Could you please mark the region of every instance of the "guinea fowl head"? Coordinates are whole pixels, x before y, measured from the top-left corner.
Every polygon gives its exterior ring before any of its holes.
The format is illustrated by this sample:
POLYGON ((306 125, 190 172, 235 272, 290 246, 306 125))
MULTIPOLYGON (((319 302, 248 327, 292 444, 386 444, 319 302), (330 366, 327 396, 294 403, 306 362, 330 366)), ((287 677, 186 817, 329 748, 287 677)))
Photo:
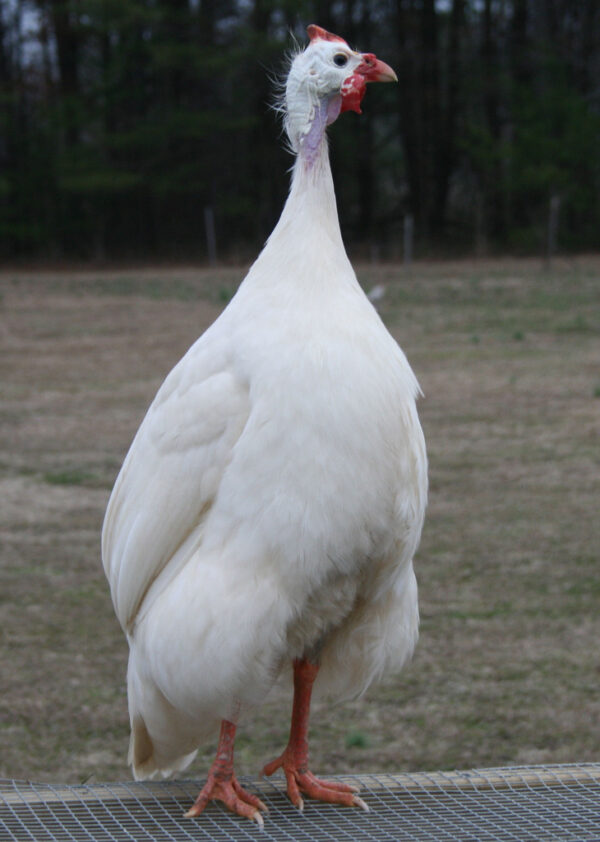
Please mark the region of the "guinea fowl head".
POLYGON ((362 53, 352 50, 345 40, 315 25, 310 25, 307 29, 310 40, 308 46, 293 59, 287 79, 285 97, 286 129, 294 152, 304 151, 309 160, 314 153, 323 135, 325 127, 333 122, 344 111, 353 110, 361 114, 360 104, 364 95, 367 82, 384 81, 397 81, 396 75, 390 67, 371 53, 362 53))

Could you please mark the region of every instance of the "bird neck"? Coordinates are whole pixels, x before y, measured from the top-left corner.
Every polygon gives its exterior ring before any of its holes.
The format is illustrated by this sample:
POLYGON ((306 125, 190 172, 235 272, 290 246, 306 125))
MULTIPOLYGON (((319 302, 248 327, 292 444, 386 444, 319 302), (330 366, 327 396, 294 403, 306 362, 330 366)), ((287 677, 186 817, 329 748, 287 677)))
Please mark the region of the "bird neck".
POLYGON ((290 192, 278 223, 269 239, 269 244, 283 235, 294 238, 299 245, 310 249, 311 238, 316 247, 324 247, 328 244, 336 248, 343 248, 325 130, 327 125, 327 102, 323 108, 315 111, 315 115, 308 130, 298 145, 298 150, 293 170, 290 192))
POLYGON ((246 288, 258 286, 290 291, 299 288, 309 292, 313 300, 322 285, 357 283, 343 244, 339 223, 333 180, 330 166, 326 134, 327 116, 315 112, 307 130, 296 147, 297 156, 293 169, 290 191, 279 220, 262 251, 247 276, 246 288))

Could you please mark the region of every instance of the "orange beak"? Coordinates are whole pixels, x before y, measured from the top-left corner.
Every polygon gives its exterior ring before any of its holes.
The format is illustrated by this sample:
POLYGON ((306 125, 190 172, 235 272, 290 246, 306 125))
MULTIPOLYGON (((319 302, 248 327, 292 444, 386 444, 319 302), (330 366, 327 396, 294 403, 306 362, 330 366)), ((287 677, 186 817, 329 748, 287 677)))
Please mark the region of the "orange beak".
POLYGON ((398 82, 397 76, 393 69, 387 64, 380 60, 373 54, 366 53, 362 55, 361 64, 356 68, 355 73, 362 75, 366 82, 398 82))

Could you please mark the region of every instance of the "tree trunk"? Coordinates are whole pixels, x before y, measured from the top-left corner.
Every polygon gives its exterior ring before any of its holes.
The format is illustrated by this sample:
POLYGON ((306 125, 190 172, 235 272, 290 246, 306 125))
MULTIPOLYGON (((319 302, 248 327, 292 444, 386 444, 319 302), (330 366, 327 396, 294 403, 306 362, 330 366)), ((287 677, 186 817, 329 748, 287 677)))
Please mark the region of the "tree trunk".
POLYGON ((502 136, 502 124, 500 116, 500 87, 501 70, 499 64, 499 54, 495 37, 498 22, 494 19, 492 0, 485 0, 483 11, 483 25, 480 52, 483 74, 483 111, 491 144, 491 156, 484 173, 484 190, 486 206, 485 219, 490 228, 489 233, 494 241, 505 242, 507 233, 504 216, 503 175, 501 163, 498 153, 502 136))
POLYGON ((450 180, 456 164, 457 152, 457 130, 460 107, 461 59, 461 36, 464 23, 465 0, 453 0, 449 23, 446 94, 444 112, 441 121, 443 129, 439 137, 437 149, 436 184, 433 225, 434 230, 441 234, 444 228, 450 180))
POLYGON ((445 192, 438 189, 437 178, 443 168, 445 136, 444 127, 441 117, 439 40, 438 21, 434 0, 423 0, 422 4, 410 0, 397 0, 397 21, 400 46, 399 79, 399 92, 402 136, 407 165, 407 178, 409 186, 408 209, 415 217, 417 231, 426 238, 437 237, 441 234, 444 216, 445 192), (440 207, 440 196, 444 201, 440 207))
POLYGON ((47 7, 49 11, 55 36, 59 74, 59 89, 63 105, 63 125, 65 140, 67 147, 72 147, 76 145, 79 139, 79 123, 76 100, 79 93, 79 59, 81 47, 78 24, 79 0, 47 0, 47 7))
POLYGON ((416 29, 417 17, 412 0, 398 0, 396 18, 399 53, 397 73, 399 79, 398 94, 402 141, 406 163, 406 176, 408 184, 407 210, 412 214, 416 221, 417 229, 422 231, 423 217, 423 204, 422 177, 419 150, 421 142, 421 93, 418 75, 418 65, 419 47, 416 29))

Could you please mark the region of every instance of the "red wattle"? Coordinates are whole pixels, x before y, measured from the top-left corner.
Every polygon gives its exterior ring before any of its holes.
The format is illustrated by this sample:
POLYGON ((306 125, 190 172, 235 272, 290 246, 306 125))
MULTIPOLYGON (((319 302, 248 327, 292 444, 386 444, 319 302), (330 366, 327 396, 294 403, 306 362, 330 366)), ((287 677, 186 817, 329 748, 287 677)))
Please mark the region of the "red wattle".
POLYGON ((359 114, 362 113, 360 106, 366 91, 366 82, 364 76, 356 72, 345 80, 341 88, 341 94, 342 102, 340 111, 342 113, 351 110, 359 114))

